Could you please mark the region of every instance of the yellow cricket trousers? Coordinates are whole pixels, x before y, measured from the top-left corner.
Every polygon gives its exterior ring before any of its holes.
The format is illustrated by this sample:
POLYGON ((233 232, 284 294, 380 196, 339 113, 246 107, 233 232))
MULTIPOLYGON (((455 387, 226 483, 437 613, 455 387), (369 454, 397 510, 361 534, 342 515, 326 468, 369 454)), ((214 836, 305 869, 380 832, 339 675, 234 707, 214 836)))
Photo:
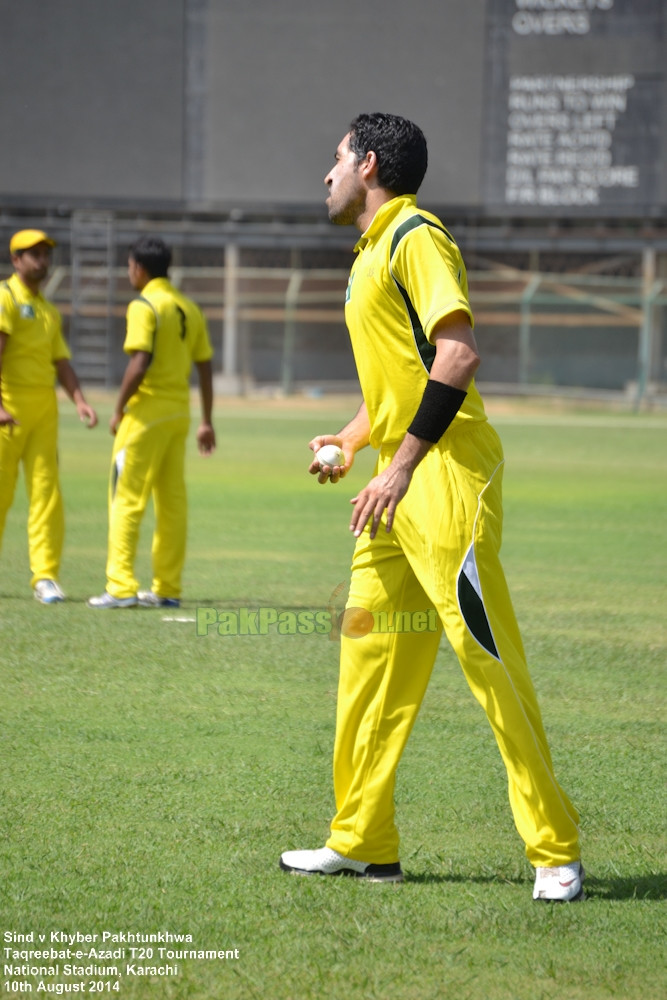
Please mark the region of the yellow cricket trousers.
POLYGON ((181 594, 181 581, 186 549, 187 519, 187 499, 184 468, 186 443, 189 426, 189 412, 173 412, 174 405, 151 400, 137 402, 123 418, 117 432, 113 450, 109 499, 109 526, 107 568, 107 591, 118 599, 135 595, 140 586, 133 572, 141 524, 149 498, 154 499, 155 527, 152 544, 153 592, 163 597, 179 598, 181 594))
MULTIPOLYGON (((398 506, 391 534, 382 525, 372 541, 366 528, 354 551, 348 608, 363 608, 374 613, 375 628, 361 638, 341 637, 341 660, 334 758, 334 786, 337 810, 327 845, 345 856, 372 863, 389 863, 397 861, 399 840, 394 820, 394 789, 397 766, 420 707, 433 667, 442 630, 392 632, 388 628, 391 612, 405 612, 403 620, 424 622, 409 613, 435 611, 474 695, 485 710, 507 770, 510 805, 530 863, 553 867, 579 858, 578 814, 557 782, 516 620, 499 558, 502 524, 501 487, 503 455, 499 439, 489 423, 475 423, 451 430, 427 454, 416 470, 407 494, 398 506)), ((395 448, 380 451, 378 471, 388 466, 395 448)))
POLYGON ((13 502, 19 467, 22 462, 29 504, 28 525, 28 542, 32 587, 41 579, 58 579, 65 532, 64 511, 59 482, 57 450, 58 422, 56 391, 48 388, 5 391, 3 395, 4 406, 20 424, 0 428, 0 541, 3 535, 7 512, 13 502))

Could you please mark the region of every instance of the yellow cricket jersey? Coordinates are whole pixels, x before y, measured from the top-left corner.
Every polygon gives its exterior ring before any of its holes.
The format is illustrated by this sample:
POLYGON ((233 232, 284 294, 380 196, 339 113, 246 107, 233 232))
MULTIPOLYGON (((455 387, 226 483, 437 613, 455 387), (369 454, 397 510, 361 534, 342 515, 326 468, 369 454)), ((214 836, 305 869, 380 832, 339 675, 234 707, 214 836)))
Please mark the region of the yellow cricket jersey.
POLYGON ((124 352, 146 351, 152 354, 151 363, 133 399, 158 398, 180 404, 187 404, 189 400, 189 380, 192 363, 207 361, 213 354, 205 318, 197 305, 171 285, 167 278, 153 278, 143 289, 140 296, 129 304, 127 312, 127 327, 124 352))
MULTIPOLYGON (((430 338, 438 321, 458 309, 466 312, 473 324, 464 263, 456 243, 436 216, 417 208, 415 196, 409 195, 395 198, 381 206, 370 225, 356 245, 357 256, 351 271, 346 296, 345 315, 371 428, 370 444, 374 447, 402 440, 417 410, 435 355, 435 347, 430 338)), ((487 420, 476 385, 471 383, 465 400, 452 426, 465 420, 487 420)))
POLYGON ((62 334, 61 317, 57 308, 40 294, 35 294, 14 274, 8 280, 0 282, 0 331, 8 335, 2 359, 2 375, 1 380, 3 393, 11 393, 12 389, 53 388, 56 377, 55 361, 70 358, 71 354, 62 334))

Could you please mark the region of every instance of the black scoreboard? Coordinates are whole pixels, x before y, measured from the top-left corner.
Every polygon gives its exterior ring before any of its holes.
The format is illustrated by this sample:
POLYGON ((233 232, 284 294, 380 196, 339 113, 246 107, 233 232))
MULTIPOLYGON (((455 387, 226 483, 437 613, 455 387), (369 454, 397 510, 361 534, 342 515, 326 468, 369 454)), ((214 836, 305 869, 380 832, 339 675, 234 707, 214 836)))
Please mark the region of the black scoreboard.
POLYGON ((664 152, 665 95, 667 52, 665 33, 667 0, 487 0, 486 71, 483 156, 483 200, 487 208, 506 214, 622 214, 655 212, 665 201, 665 180, 660 165, 664 152))

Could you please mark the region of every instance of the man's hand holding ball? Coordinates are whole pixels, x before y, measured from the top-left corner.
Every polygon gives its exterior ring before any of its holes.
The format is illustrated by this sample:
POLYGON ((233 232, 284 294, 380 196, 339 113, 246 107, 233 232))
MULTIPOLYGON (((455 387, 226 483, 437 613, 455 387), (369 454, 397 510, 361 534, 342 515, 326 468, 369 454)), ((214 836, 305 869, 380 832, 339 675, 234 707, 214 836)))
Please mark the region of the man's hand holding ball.
POLYGON ((321 436, 315 438, 309 443, 309 447, 315 452, 315 457, 309 468, 310 473, 318 476, 318 482, 323 483, 328 481, 335 483, 346 474, 351 462, 347 462, 345 454, 339 443, 340 439, 330 436, 321 436))

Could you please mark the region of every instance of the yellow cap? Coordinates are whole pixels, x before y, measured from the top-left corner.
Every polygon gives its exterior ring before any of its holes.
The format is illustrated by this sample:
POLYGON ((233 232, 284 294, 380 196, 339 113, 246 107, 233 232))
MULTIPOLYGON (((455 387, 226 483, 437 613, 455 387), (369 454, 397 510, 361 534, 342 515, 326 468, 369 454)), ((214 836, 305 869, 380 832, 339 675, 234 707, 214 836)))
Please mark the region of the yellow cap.
POLYGON ((22 250, 26 250, 31 248, 40 243, 44 242, 53 247, 57 244, 45 232, 33 229, 26 229, 15 233, 11 238, 9 248, 12 254, 22 250))

